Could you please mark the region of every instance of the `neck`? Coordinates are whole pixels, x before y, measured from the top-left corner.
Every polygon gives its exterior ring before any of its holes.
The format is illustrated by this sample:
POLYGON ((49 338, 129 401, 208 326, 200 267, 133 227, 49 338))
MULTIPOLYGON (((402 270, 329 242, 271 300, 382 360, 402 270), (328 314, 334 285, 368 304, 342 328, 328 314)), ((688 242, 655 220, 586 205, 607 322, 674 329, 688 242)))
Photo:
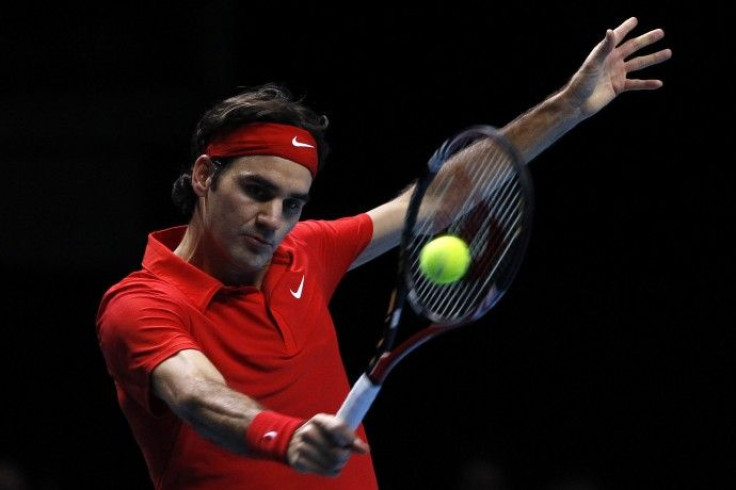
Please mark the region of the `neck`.
POLYGON ((181 241, 174 251, 174 254, 228 286, 252 286, 260 288, 268 266, 255 270, 227 260, 225 254, 219 251, 215 245, 208 239, 200 218, 196 213, 188 225, 181 241))

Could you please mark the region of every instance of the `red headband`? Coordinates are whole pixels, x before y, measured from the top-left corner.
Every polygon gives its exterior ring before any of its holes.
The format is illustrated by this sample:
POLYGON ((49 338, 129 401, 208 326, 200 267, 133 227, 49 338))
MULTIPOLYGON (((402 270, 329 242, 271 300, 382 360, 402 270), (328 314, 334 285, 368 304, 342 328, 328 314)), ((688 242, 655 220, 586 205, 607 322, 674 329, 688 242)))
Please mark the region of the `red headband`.
POLYGON ((292 125, 266 122, 268 123, 251 123, 215 138, 209 144, 206 149, 207 154, 212 158, 233 157, 251 155, 275 155, 295 162, 307 168, 314 178, 317 172, 318 162, 317 144, 310 132, 292 125))

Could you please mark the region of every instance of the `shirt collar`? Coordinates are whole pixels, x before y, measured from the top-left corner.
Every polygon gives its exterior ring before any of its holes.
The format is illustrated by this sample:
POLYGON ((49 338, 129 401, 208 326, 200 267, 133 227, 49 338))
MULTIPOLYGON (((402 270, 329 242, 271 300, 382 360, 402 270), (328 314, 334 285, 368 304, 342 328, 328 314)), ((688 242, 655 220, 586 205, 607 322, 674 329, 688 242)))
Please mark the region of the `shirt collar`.
POLYGON ((186 226, 179 226, 153 232, 149 234, 143 261, 143 267, 158 277, 175 286, 199 308, 204 310, 216 293, 225 287, 221 282, 174 254, 175 249, 181 241, 187 228, 186 226))
MULTIPOLYGON (((148 236, 147 245, 143 260, 143 267, 156 276, 175 286, 197 306, 200 310, 204 310, 216 294, 221 291, 254 292, 259 291, 254 287, 250 286, 234 287, 225 285, 220 281, 174 254, 175 249, 181 241, 187 228, 186 224, 152 232, 148 236)), ((292 259, 291 247, 282 243, 275 252, 272 263, 288 265, 292 259)), ((268 280, 274 269, 269 266, 264 283, 268 280)))

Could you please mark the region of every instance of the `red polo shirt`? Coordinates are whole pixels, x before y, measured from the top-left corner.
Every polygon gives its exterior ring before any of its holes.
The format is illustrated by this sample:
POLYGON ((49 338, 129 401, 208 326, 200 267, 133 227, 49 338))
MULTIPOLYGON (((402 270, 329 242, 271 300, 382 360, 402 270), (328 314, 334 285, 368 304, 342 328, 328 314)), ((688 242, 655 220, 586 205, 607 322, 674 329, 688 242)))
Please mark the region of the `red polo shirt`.
MULTIPOLYGON (((183 349, 199 349, 215 364, 232 388, 254 398, 271 410, 306 419, 319 412, 336 413, 350 387, 341 359, 335 329, 327 306, 343 275, 372 238, 372 222, 366 214, 332 221, 300 221, 275 252, 261 289, 250 287, 228 287, 172 253, 184 235, 185 226, 150 233, 141 270, 134 272, 109 289, 100 301, 97 326, 100 345, 118 394, 118 400, 144 456, 156 489, 197 490, 262 489, 377 489, 371 455, 353 456, 338 479, 298 473, 282 463, 238 456, 207 441, 172 413, 164 403, 150 394, 150 374, 158 364, 183 349)), ((365 438, 362 425, 357 432, 365 438)))

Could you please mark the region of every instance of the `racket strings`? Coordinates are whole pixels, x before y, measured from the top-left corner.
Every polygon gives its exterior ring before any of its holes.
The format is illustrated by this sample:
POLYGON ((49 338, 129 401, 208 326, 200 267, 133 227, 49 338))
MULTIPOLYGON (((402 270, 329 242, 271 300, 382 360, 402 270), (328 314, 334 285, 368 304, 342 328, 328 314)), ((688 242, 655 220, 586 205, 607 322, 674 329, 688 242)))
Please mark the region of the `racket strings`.
POLYGON ((513 273, 513 250, 520 241, 526 208, 525 192, 512 156, 496 144, 475 146, 467 157, 473 160, 473 166, 466 165, 461 171, 449 171, 435 179, 426 191, 425 200, 429 205, 419 212, 422 217, 414 232, 414 238, 407 246, 410 258, 411 302, 431 318, 445 322, 460 321, 477 314, 478 310, 489 308, 505 289, 513 273), (472 261, 466 275, 459 281, 445 285, 439 285, 426 280, 419 270, 418 257, 423 246, 437 235, 447 233, 461 237, 468 243, 472 261), (438 221, 447 224, 444 228, 437 230, 438 221))
MULTIPOLYGON (((508 169, 499 170, 500 162, 497 155, 490 155, 483 155, 485 164, 475 166, 468 181, 474 183, 473 188, 461 193, 464 197, 464 203, 445 232, 459 236, 467 242, 472 256, 479 256, 478 251, 490 238, 489 220, 492 213, 499 213, 498 209, 484 209, 486 201, 483 196, 487 190, 491 189, 491 197, 495 196, 497 204, 503 199, 503 190, 494 185, 499 180, 507 180, 508 169), (495 175, 488 180, 487 173, 495 175)), ((432 304, 435 311, 442 311, 445 317, 461 316, 465 305, 459 301, 451 302, 452 298, 472 297, 472 289, 479 288, 468 279, 455 284, 455 290, 450 294, 447 286, 439 287, 427 281, 420 282, 417 292, 425 304, 432 304)), ((452 185, 456 179, 444 179, 446 183, 437 190, 436 202, 447 202, 444 193, 449 191, 458 196, 458 188, 452 185)), ((419 251, 426 240, 431 238, 425 225, 419 232, 423 237, 415 244, 419 251)), ((475 264, 468 272, 472 276, 478 268, 475 264)), ((419 263, 415 261, 413 265, 417 267, 419 263)))
POLYGON ((418 288, 418 293, 424 296, 423 302, 431 305, 437 315, 450 319, 464 316, 477 305, 482 297, 488 294, 492 282, 497 280, 503 266, 505 257, 513 243, 507 234, 499 237, 497 231, 492 233, 486 228, 481 228, 482 232, 470 242, 471 256, 477 257, 475 262, 467 273, 465 279, 455 284, 453 289, 446 286, 437 286, 425 281, 421 282, 423 287, 418 288), (493 251, 489 254, 487 250, 493 251))

